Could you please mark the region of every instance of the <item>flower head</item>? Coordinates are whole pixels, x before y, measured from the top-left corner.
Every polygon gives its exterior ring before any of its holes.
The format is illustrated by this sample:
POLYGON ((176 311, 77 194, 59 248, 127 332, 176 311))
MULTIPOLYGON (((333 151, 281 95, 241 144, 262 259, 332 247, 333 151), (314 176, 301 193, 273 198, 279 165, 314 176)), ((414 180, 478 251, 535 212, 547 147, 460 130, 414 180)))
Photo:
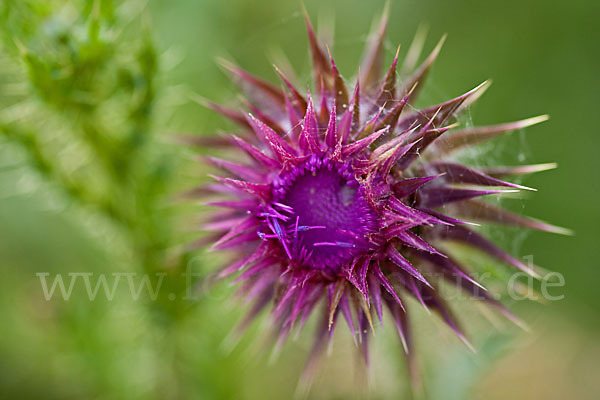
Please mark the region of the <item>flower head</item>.
POLYGON ((411 296, 439 315, 466 343, 466 339, 447 304, 436 290, 436 282, 428 277, 441 276, 516 321, 515 317, 471 277, 470 271, 444 250, 444 241, 458 241, 480 250, 520 270, 536 276, 536 271, 503 251, 470 227, 465 218, 556 232, 556 227, 510 213, 478 197, 529 188, 504 181, 503 177, 552 168, 553 164, 514 167, 472 168, 452 161, 452 153, 501 134, 546 120, 545 116, 494 126, 459 129, 453 122, 457 115, 476 100, 488 86, 486 82, 453 99, 421 110, 412 106, 430 68, 440 50, 443 39, 421 65, 415 68, 409 58, 402 69, 414 71, 400 82, 397 73, 398 54, 387 71, 382 71, 383 42, 387 21, 386 14, 369 43, 360 72, 352 86, 348 87, 333 61, 318 42, 310 22, 306 19, 317 95, 301 93, 279 69, 283 90, 226 62, 226 66, 246 90, 248 113, 207 102, 208 106, 243 127, 239 135, 211 141, 228 149, 241 151, 248 158, 246 162, 209 158, 205 159, 228 174, 205 186, 206 191, 227 197, 208 203, 227 210, 214 216, 206 228, 222 232, 212 248, 234 250, 236 261, 219 272, 220 278, 237 273, 243 295, 254 302, 244 326, 264 309, 271 307, 275 328, 281 342, 323 304, 312 357, 316 357, 332 335, 339 318, 344 318, 367 360, 368 356, 367 338, 375 320, 382 321, 384 307, 389 310, 407 354, 412 355, 410 328, 404 297, 411 296))

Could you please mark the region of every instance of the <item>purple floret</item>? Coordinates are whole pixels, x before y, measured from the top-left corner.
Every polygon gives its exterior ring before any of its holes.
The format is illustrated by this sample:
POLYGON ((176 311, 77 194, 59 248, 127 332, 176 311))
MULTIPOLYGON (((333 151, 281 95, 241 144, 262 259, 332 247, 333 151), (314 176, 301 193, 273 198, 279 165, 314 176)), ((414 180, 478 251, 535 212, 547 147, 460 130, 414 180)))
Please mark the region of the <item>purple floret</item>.
POLYGON ((420 110, 411 106, 441 48, 442 40, 419 67, 407 62, 402 69, 414 71, 406 77, 397 76, 398 53, 386 73, 381 70, 387 16, 384 12, 381 24, 371 39, 352 91, 347 87, 332 58, 327 57, 306 17, 312 59, 316 96, 303 95, 279 69, 284 90, 231 65, 226 66, 246 92, 249 112, 205 102, 207 106, 240 126, 239 135, 215 139, 187 138, 192 144, 218 146, 230 152, 231 160, 208 157, 204 160, 227 175, 192 191, 196 195, 217 197, 206 203, 225 210, 209 216, 204 229, 217 231, 218 236, 210 237, 213 249, 233 251, 234 261, 219 272, 219 278, 238 273, 237 282, 241 282, 240 293, 254 304, 240 327, 244 328, 267 307, 272 307, 273 328, 280 345, 295 328, 300 329, 317 308, 321 308, 315 341, 307 365, 309 373, 333 334, 339 316, 345 320, 367 361, 368 339, 376 318, 382 322, 384 306, 389 310, 408 358, 411 376, 416 376, 409 312, 403 298, 412 297, 436 314, 467 343, 467 339, 449 306, 436 288, 442 278, 516 322, 516 317, 478 284, 469 268, 459 263, 445 247, 446 241, 460 242, 536 277, 536 268, 514 258, 472 228, 470 221, 490 222, 561 233, 563 229, 512 213, 477 198, 529 188, 502 180, 507 176, 524 174, 552 168, 552 164, 512 167, 470 168, 454 161, 453 154, 468 146, 546 120, 545 116, 494 126, 458 129, 455 118, 487 89, 487 82, 449 101, 420 110))
POLYGON ((333 162, 325 158, 314 156, 305 162, 279 178, 273 183, 274 193, 274 200, 278 202, 283 214, 289 217, 288 221, 281 223, 284 228, 286 245, 291 248, 292 258, 303 265, 318 269, 326 270, 333 275, 339 273, 341 267, 355 256, 368 249, 367 235, 375 231, 377 227, 377 217, 366 201, 363 189, 355 178, 352 168, 348 163, 333 162))

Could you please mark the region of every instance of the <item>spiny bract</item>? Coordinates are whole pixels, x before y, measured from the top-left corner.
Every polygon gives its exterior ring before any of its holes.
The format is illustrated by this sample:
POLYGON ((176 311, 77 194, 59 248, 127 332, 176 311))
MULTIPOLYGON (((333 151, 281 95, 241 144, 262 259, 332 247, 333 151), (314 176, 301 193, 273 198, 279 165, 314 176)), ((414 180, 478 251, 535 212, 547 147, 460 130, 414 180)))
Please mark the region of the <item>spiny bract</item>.
POLYGON ((204 229, 217 231, 212 248, 235 250, 235 262, 220 271, 219 278, 240 272, 241 293, 254 304, 241 326, 245 326, 270 304, 279 345, 288 337, 295 324, 299 330, 320 302, 324 306, 308 365, 312 365, 332 336, 339 314, 344 318, 364 356, 368 360, 367 338, 375 317, 381 321, 384 305, 391 313, 414 374, 411 337, 403 296, 413 296, 425 307, 438 313, 460 338, 466 340, 444 299, 440 296, 431 277, 440 276, 480 300, 488 303, 513 320, 517 319, 472 278, 469 271, 438 246, 447 240, 462 242, 535 276, 535 270, 509 255, 469 227, 461 218, 553 231, 559 228, 514 214, 476 198, 505 191, 528 188, 501 180, 504 176, 524 174, 551 168, 552 164, 474 169, 449 160, 450 153, 507 132, 546 120, 545 116, 499 125, 456 130, 452 120, 479 97, 489 84, 485 83, 445 103, 418 110, 411 106, 442 45, 443 39, 421 65, 415 68, 416 46, 411 49, 402 70, 413 72, 398 85, 397 54, 386 74, 382 71, 383 43, 387 22, 386 12, 369 42, 362 65, 352 91, 347 87, 334 62, 319 43, 307 17, 306 22, 318 96, 303 95, 278 68, 283 90, 228 63, 224 64, 247 93, 249 114, 206 101, 205 105, 237 123, 243 128, 239 135, 209 140, 190 138, 193 143, 240 150, 249 158, 246 164, 206 156, 205 161, 227 172, 228 177, 214 177, 216 181, 193 192, 227 197, 207 203, 227 210, 211 216, 204 229))

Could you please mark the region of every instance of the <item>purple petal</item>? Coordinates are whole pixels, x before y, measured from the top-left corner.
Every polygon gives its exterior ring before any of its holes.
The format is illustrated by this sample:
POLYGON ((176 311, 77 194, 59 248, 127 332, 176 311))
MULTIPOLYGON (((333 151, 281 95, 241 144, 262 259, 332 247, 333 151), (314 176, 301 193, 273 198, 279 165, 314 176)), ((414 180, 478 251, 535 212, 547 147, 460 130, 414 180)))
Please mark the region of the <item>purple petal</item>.
POLYGON ((220 59, 220 64, 240 79, 240 82, 246 83, 247 87, 242 86, 242 89, 246 89, 246 91, 250 97, 254 97, 258 93, 263 94, 278 104, 283 105, 284 103, 284 96, 282 91, 277 87, 268 82, 253 75, 232 63, 226 60, 220 59))
POLYGON ((372 265, 372 270, 374 275, 381 284, 403 310, 405 309, 396 291, 388 280, 382 272, 377 262, 372 265))
POLYGON ((235 226, 234 226, 211 247, 213 249, 217 249, 223 244, 229 241, 233 238, 245 232, 250 229, 254 229, 256 232, 256 228, 261 224, 257 219, 253 218, 248 218, 235 226))
POLYGON ((435 150, 440 153, 447 154, 463 148, 467 146, 471 146, 494 138, 500 135, 524 128, 546 121, 549 117, 545 114, 540 116, 526 119, 519 121, 502 124, 487 126, 482 126, 454 131, 436 144, 435 150))
POLYGON ((292 104, 297 112, 301 115, 305 115, 307 108, 307 101, 299 92, 293 85, 280 69, 275 66, 274 67, 280 78, 284 83, 292 96, 293 102, 292 104))
POLYGON ((535 277, 539 277, 539 274, 536 272, 534 267, 526 265, 508 254, 483 236, 463 226, 451 226, 453 227, 434 228, 436 233, 441 237, 445 239, 460 241, 472 247, 480 250, 492 256, 513 266, 518 269, 527 273, 535 277))
POLYGON ((478 86, 462 95, 443 103, 420 110, 409 115, 400 120, 398 124, 399 129, 406 129, 411 126, 419 125, 422 126, 428 123, 435 114, 436 118, 433 121, 433 126, 439 127, 459 110, 460 106, 471 97, 473 97, 488 86, 488 82, 484 82, 478 86))
POLYGON ((430 245, 413 232, 406 230, 408 231, 399 232, 395 237, 399 239, 404 245, 412 247, 416 249, 439 255, 445 258, 445 256, 430 245))
POLYGON ((325 136, 325 142, 329 150, 333 150, 338 142, 336 122, 336 114, 335 99, 334 101, 331 110, 328 124, 325 136))
POLYGON ((429 173, 445 174, 442 179, 451 183, 458 183, 488 186, 501 186, 534 191, 536 190, 528 187, 507 182, 497 179, 475 170, 460 164, 449 162, 438 162, 429 164, 425 168, 428 174, 429 173))
POLYGON ((245 152, 256 161, 265 166, 272 169, 276 169, 281 167, 281 164, 277 161, 269 157, 263 153, 255 147, 249 144, 240 138, 236 136, 231 137, 234 145, 235 145, 245 152))
POLYGON ((399 181, 393 185, 394 192, 398 198, 402 198, 410 195, 414 193, 422 186, 426 184, 440 175, 436 175, 434 176, 429 176, 409 178, 404 179, 399 181))
POLYGON ((389 12, 389 7, 386 2, 386 7, 383 11, 379 25, 376 31, 372 33, 363 56, 363 61, 360 69, 361 73, 360 80, 368 91, 373 91, 378 83, 380 82, 383 65, 384 40, 387 28, 389 12))
POLYGON ((220 114, 231 121, 245 128, 251 128, 247 121, 244 113, 238 111, 215 103, 199 96, 194 96, 192 99, 201 105, 220 114))
POLYGON ((337 105, 336 110, 337 114, 341 114, 350 107, 349 102, 348 91, 345 84, 343 79, 340 74, 330 53, 329 55, 331 64, 333 80, 334 80, 334 85, 335 101, 337 105))
POLYGON ((273 130, 263 122, 254 117, 251 113, 247 119, 258 136, 273 152, 279 161, 282 162, 292 159, 296 156, 296 151, 283 139, 273 130))
POLYGON ((376 140, 385 133, 389 132, 389 128, 386 128, 379 130, 364 138, 347 145, 342 148, 342 156, 347 158, 366 149, 376 140))
POLYGON ((381 87, 378 94, 376 102, 376 106, 381 107, 386 106, 386 108, 390 108, 391 101, 393 101, 396 97, 396 83, 397 77, 396 72, 398 57, 400 46, 398 46, 396 52, 396 53, 391 65, 382 81, 381 87))
POLYGON ((431 285, 414 266, 399 253, 397 249, 390 245, 387 250, 386 254, 393 263, 397 266, 428 286, 432 287, 431 285))
POLYGON ((440 186, 434 187, 429 186, 422 189, 418 192, 418 203, 420 207, 435 208, 450 203, 471 199, 477 197, 494 194, 505 193, 515 193, 515 190, 475 190, 440 186))
POLYGON ((450 206, 449 211, 454 214, 462 218, 466 218, 478 221, 482 221, 537 230, 554 233, 568 235, 572 234, 571 230, 546 223, 532 218, 526 217, 516 214, 487 202, 475 200, 469 200, 457 203, 450 206))
POLYGON ((309 39, 310 49, 311 55, 312 57, 313 71, 315 82, 322 82, 327 89, 331 88, 331 67, 317 39, 313 28, 305 9, 304 12, 304 18, 309 39))
POLYGON ((221 159, 214 157, 202 157, 203 161, 209 164, 227 171, 233 174, 242 179, 251 181, 255 182, 263 180, 263 175, 255 170, 256 169, 249 166, 245 166, 229 161, 221 159))
POLYGON ((224 178, 216 176, 210 175, 210 176, 219 181, 233 188, 238 189, 242 191, 258 197, 264 200, 270 200, 271 196, 271 186, 267 184, 263 184, 247 182, 233 179, 229 178, 224 178))
POLYGON ((446 34, 440 40, 434 49, 423 63, 404 83, 400 90, 400 95, 403 96, 410 93, 410 97, 411 101, 414 101, 418 95, 419 91, 423 86, 426 78, 433 64, 437 58, 446 39, 446 34))
POLYGON ((301 134, 299 144, 306 154, 313 154, 320 151, 319 138, 319 132, 318 123, 315 115, 311 97, 309 91, 308 96, 308 101, 307 110, 304 119, 303 128, 301 134))
POLYGON ((483 167, 477 168, 486 174, 496 178, 500 178, 508 176, 520 175, 524 175, 539 172, 545 171, 557 168, 557 163, 545 163, 541 164, 526 165, 516 166, 505 166, 483 167))
POLYGON ((383 324, 382 305, 381 288, 379 280, 373 275, 369 275, 369 280, 368 278, 369 285, 370 297, 373 302, 379 320, 381 324, 383 324))

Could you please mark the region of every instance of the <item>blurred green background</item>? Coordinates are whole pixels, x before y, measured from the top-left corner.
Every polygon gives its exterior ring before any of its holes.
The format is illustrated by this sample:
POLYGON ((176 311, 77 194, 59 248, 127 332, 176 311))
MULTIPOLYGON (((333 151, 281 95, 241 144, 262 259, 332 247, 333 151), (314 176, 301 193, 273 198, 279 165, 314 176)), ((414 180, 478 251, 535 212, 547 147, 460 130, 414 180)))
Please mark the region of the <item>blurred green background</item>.
MULTIPOLYGON (((232 129, 232 125, 190 100, 194 93, 219 102, 234 104, 238 92, 214 61, 217 56, 233 60, 257 75, 276 81, 271 64, 288 57, 304 87, 310 79, 310 63, 299 1, 198 0, 99 1, 73 0, 0 0, 0 398, 155 399, 280 399, 292 397, 310 342, 310 329, 285 346, 277 361, 271 362, 264 333, 267 320, 256 323, 235 347, 230 332, 243 311, 228 284, 196 284, 192 300, 186 299, 188 282, 179 275, 188 269, 197 283, 221 262, 213 253, 183 251, 195 237, 197 206, 175 199, 178 192, 204 179, 205 172, 194 160, 195 152, 173 143, 175 133, 209 134, 232 129), (111 302, 101 295, 91 302, 79 284, 69 300, 45 300, 38 273, 50 275, 75 273, 97 273, 144 273, 163 285, 156 299, 133 299, 121 284, 111 302)), ((420 100, 420 105, 434 104, 464 92, 490 77, 495 82, 483 98, 468 112, 468 121, 478 124, 505 122, 547 113, 552 117, 548 122, 511 135, 470 155, 475 162, 503 164, 557 162, 560 168, 530 177, 524 183, 540 190, 524 199, 507 201, 507 207, 576 231, 572 237, 532 232, 500 231, 493 238, 519 256, 533 255, 536 264, 563 274, 567 285, 554 291, 565 299, 544 304, 523 301, 508 303, 530 326, 530 332, 522 332, 498 318, 485 319, 469 301, 458 304, 478 353, 472 355, 444 326, 421 311, 416 311, 416 336, 427 399, 595 399, 600 397, 600 298, 598 291, 600 272, 600 177, 600 135, 597 128, 600 58, 600 3, 592 0, 550 1, 396 0, 392 2, 387 45, 388 60, 399 42, 404 54, 419 26, 429 26, 426 52, 446 32, 449 36, 420 100)), ((374 339, 373 363, 368 373, 357 364, 349 335, 339 332, 308 397, 326 399, 410 397, 400 344, 389 324, 374 339)), ((384 8, 384 1, 304 1, 305 6, 322 35, 334 30, 330 46, 343 75, 352 78, 371 25, 384 8)))

